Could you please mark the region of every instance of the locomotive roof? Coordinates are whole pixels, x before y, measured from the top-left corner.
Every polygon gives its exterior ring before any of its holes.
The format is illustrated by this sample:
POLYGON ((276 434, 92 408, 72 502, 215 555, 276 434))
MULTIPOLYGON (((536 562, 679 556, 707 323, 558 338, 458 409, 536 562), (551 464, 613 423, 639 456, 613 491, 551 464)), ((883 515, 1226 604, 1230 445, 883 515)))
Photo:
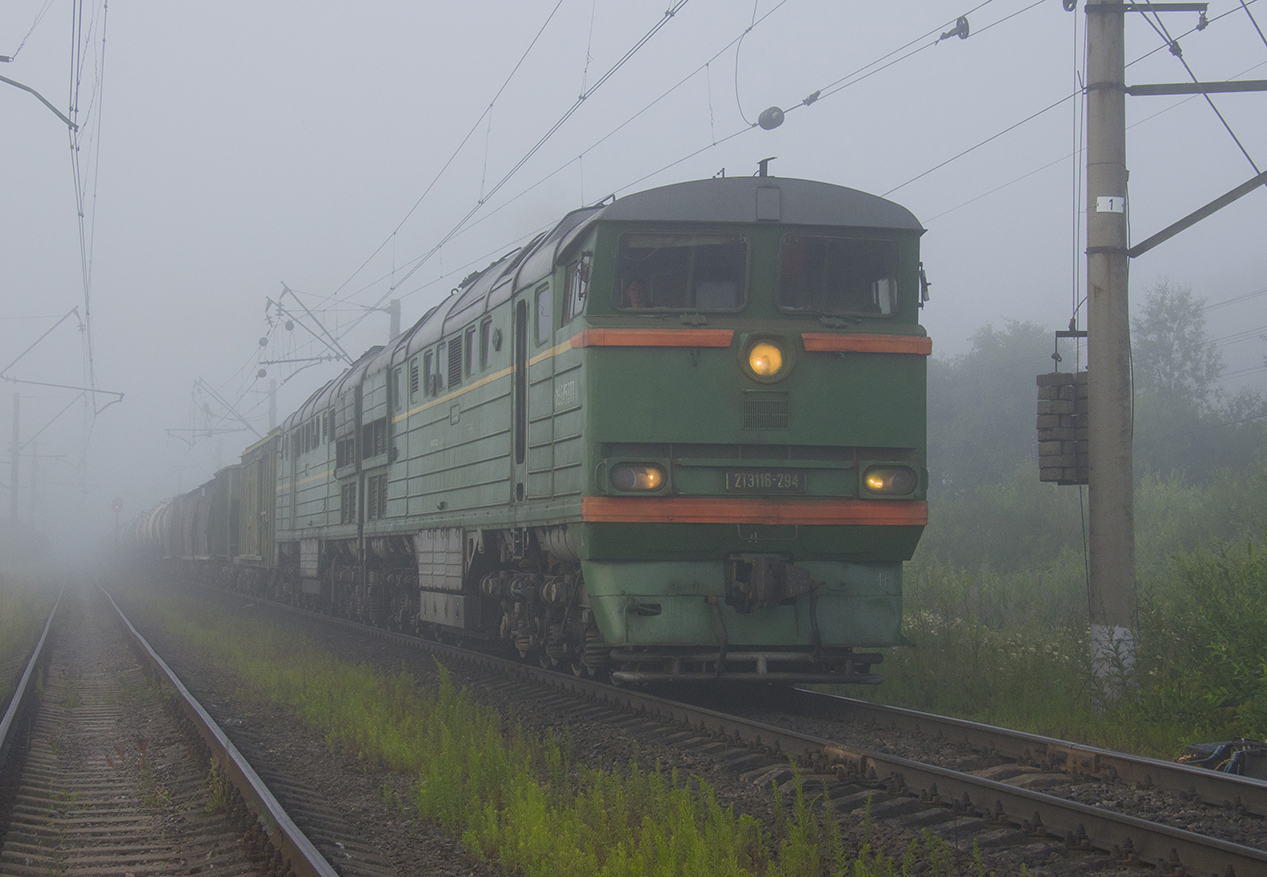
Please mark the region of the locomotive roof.
POLYGON ((909 210, 887 199, 847 187, 816 181, 768 177, 735 177, 690 181, 652 189, 619 198, 593 218, 598 221, 728 222, 745 223, 768 221, 788 224, 848 227, 923 232, 922 226, 909 210))
POLYGON ((456 325, 465 325, 478 315, 509 298, 512 292, 549 275, 560 253, 598 221, 642 221, 739 223, 766 221, 800 225, 864 228, 922 233, 924 229, 909 210, 887 199, 847 187, 815 181, 767 176, 718 178, 677 183, 628 195, 605 205, 574 210, 548 232, 542 234, 466 278, 458 288, 390 346, 389 352, 370 368, 371 372, 402 362, 434 342, 456 325))
POLYGON ((435 307, 391 345, 391 352, 372 367, 371 371, 409 358, 456 326, 465 325, 484 312, 510 298, 512 291, 540 280, 552 273, 557 255, 588 226, 587 220, 601 212, 601 208, 589 207, 571 211, 551 229, 536 236, 526 244, 507 253, 484 269, 469 275, 451 295, 435 307))
POLYGON ((380 345, 376 345, 367 350, 338 376, 328 382, 312 394, 308 398, 300 408, 285 419, 281 427, 283 431, 288 431, 329 407, 332 403, 334 398, 345 390, 358 384, 368 365, 384 348, 380 345))

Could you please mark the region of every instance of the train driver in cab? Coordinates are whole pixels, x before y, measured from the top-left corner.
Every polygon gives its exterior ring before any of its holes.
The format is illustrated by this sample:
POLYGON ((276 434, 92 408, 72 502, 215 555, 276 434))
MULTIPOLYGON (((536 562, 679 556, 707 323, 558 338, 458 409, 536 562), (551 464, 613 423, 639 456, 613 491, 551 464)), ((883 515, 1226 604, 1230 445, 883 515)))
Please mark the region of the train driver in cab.
POLYGON ((644 281, 634 277, 625 284, 621 299, 621 309, 641 310, 651 307, 651 302, 649 292, 644 281))

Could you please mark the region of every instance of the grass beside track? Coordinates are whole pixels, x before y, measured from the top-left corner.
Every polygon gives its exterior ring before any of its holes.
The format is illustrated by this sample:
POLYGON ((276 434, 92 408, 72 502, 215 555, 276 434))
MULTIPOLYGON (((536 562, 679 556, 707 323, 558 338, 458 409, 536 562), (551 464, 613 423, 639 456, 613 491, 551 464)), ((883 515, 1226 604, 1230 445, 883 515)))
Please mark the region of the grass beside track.
POLYGON ((1145 571, 1139 584, 1139 642, 1135 672, 1115 679, 1110 690, 1091 673, 1081 557, 1066 555, 1046 566, 1015 570, 962 569, 932 560, 907 566, 905 634, 915 647, 895 650, 884 665, 886 681, 874 691, 846 693, 900 705, 1163 758, 1178 757, 1188 744, 1267 736, 1267 535, 1235 544, 1193 548, 1145 571))
POLYGON ((12 678, 0 677, 0 716, 13 693, 25 664, 38 640, 56 597, 55 591, 34 582, 0 575, 0 668, 12 668, 16 674, 12 678))
POLYGON ((775 802, 776 824, 769 828, 720 804, 713 789, 704 780, 633 763, 610 775, 577 763, 567 742, 552 732, 536 737, 494 708, 480 705, 439 666, 437 684, 423 683, 406 671, 393 674, 318 651, 303 634, 199 610, 196 619, 174 599, 153 601, 148 608, 156 622, 238 676, 254 696, 285 705, 323 735, 332 749, 355 755, 368 768, 381 768, 416 778, 406 789, 384 788, 385 801, 461 839, 469 852, 513 873, 546 877, 665 875, 848 875, 855 877, 983 873, 979 864, 964 865, 946 845, 928 834, 899 852, 875 852, 865 838, 851 850, 824 800, 807 800, 798 788, 792 800, 775 802))

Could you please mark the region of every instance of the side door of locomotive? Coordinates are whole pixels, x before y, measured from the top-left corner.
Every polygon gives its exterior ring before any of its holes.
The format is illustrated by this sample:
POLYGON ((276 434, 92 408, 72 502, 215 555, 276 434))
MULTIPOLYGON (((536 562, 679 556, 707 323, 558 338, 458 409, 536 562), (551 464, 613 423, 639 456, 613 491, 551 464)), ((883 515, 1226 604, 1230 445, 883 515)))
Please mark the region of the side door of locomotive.
POLYGON ((513 308, 512 345, 512 415, 511 466, 512 504, 521 502, 526 498, 528 422, 528 390, 529 386, 528 363, 530 351, 530 324, 529 293, 525 291, 515 298, 513 308))
POLYGON ((547 279, 520 292, 514 300, 512 354, 512 503, 519 503, 529 499, 549 498, 553 493, 553 358, 550 351, 554 336, 553 317, 553 285, 547 279))

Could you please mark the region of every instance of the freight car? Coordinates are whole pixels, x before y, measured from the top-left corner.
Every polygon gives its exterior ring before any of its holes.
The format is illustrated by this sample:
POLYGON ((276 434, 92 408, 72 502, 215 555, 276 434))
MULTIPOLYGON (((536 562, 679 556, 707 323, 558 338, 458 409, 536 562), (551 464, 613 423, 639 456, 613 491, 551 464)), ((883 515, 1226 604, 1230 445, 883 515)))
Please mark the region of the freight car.
POLYGON ((221 505, 238 534, 202 556, 185 533, 218 520, 210 499, 176 498, 141 529, 167 529, 167 555, 199 561, 241 586, 296 603, 434 635, 504 644, 524 657, 630 683, 709 679, 878 683, 875 648, 900 643, 902 562, 911 556, 927 518, 926 359, 932 346, 917 318, 928 292, 919 257, 920 224, 905 208, 876 196, 820 182, 761 176, 694 181, 654 189, 571 212, 553 228, 464 280, 450 296, 388 345, 373 348, 309 399, 210 487, 229 491, 221 505))

